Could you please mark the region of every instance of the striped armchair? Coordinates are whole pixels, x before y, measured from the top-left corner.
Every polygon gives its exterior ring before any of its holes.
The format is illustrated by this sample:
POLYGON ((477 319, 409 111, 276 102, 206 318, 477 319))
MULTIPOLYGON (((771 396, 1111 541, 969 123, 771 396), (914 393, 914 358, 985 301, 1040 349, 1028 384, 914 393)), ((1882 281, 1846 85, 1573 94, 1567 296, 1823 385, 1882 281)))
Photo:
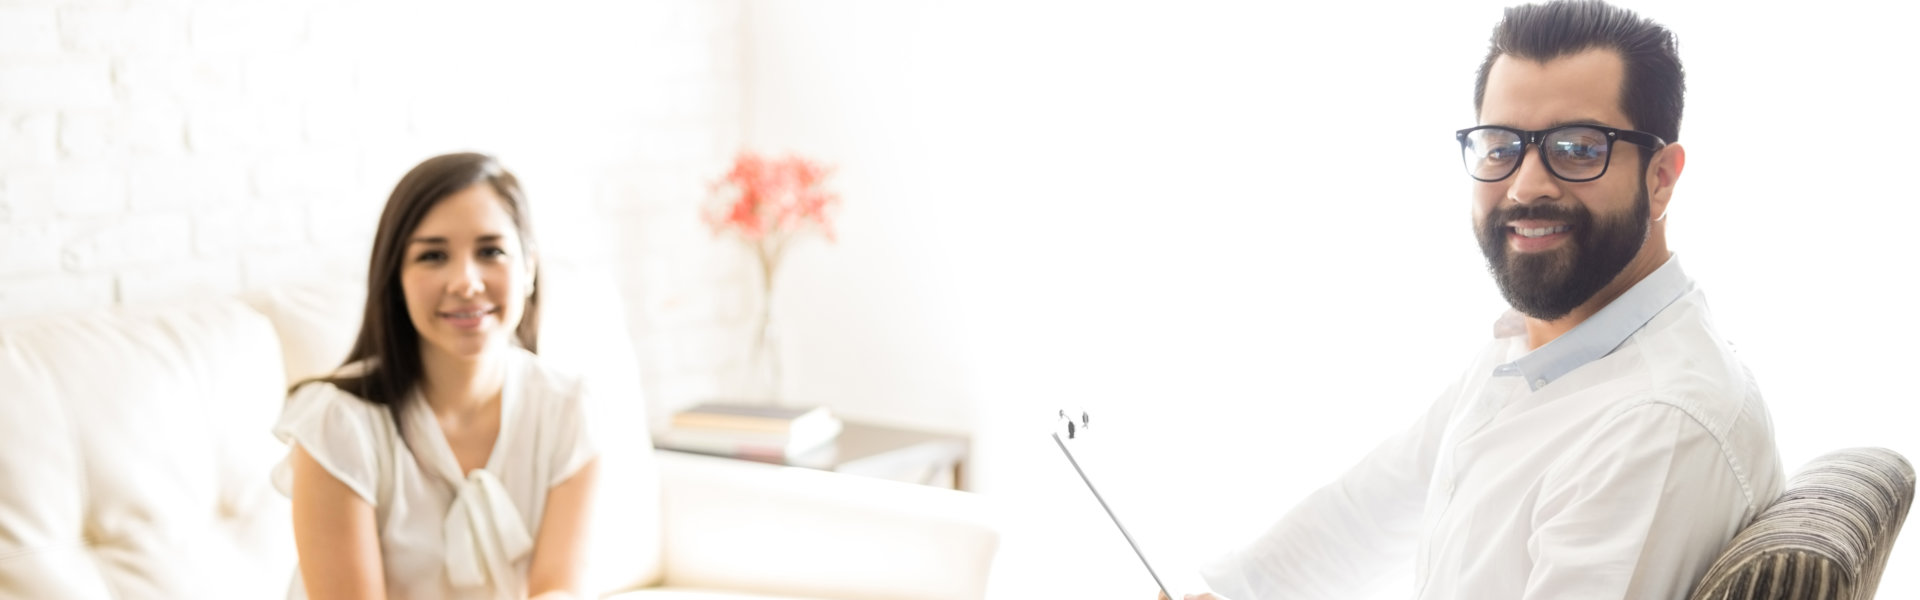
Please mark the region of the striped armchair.
POLYGON ((1915 497, 1915 470, 1901 455, 1883 448, 1856 448, 1832 452, 1812 461, 1786 485, 1785 493, 1731 540, 1690 597, 1694 600, 1868 600, 1873 597, 1892 545, 1915 497))

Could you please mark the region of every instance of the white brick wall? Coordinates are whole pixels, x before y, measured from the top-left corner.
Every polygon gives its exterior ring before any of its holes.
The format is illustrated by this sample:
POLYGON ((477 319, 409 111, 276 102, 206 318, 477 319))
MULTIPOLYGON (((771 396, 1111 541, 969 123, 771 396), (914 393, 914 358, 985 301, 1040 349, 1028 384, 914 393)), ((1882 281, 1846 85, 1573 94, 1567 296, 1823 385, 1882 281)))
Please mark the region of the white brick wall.
POLYGON ((546 257, 616 272, 631 308, 629 318, 655 415, 700 397, 727 391, 743 361, 755 297, 740 254, 708 236, 695 213, 709 178, 716 175, 741 138, 742 27, 739 0, 563 1, 534 4, 432 0, 77 2, 0 0, 0 319, 126 304, 160 303, 297 281, 360 279, 378 213, 396 179, 420 160, 437 153, 472 149, 498 154, 520 175, 533 199, 546 257))

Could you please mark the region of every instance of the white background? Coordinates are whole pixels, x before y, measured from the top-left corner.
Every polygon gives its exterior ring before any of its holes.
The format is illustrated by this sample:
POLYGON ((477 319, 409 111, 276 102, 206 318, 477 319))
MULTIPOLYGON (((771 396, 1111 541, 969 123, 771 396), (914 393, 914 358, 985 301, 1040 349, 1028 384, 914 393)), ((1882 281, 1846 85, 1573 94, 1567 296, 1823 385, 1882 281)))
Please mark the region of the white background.
MULTIPOLYGON (((798 150, 838 163, 846 203, 841 244, 805 248, 781 277, 791 393, 854 416, 971 432, 976 439, 972 487, 1004 501, 1022 526, 1010 534, 998 591, 1021 597, 1150 597, 1151 584, 1045 437, 1057 407, 1085 405, 1126 449, 1114 452, 1146 492, 1132 500, 1142 529, 1159 529, 1182 553, 1213 554, 1259 532, 1297 499, 1328 481, 1429 404, 1487 337, 1501 304, 1471 239, 1467 192, 1450 132, 1473 124, 1471 81, 1502 3, 821 3, 762 1, 747 4, 745 131, 749 146, 798 150)), ((1670 244, 1708 295, 1719 327, 1758 377, 1773 413, 1783 463, 1791 471, 1826 450, 1879 445, 1920 458, 1914 419, 1916 257, 1907 229, 1920 211, 1910 180, 1920 128, 1911 115, 1920 56, 1910 44, 1905 6, 1693 3, 1628 4, 1677 31, 1690 86, 1681 137, 1689 158, 1669 215, 1670 244)), ((1920 596, 1920 552, 1907 540, 1887 570, 1880 597, 1920 596)))

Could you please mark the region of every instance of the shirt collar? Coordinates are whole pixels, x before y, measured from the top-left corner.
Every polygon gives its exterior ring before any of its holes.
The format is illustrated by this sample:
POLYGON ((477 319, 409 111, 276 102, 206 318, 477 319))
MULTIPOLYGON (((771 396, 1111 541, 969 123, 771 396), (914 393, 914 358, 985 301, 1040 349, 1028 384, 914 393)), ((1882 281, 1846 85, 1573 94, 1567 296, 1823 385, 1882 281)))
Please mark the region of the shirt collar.
POLYGON ((1685 275, 1675 254, 1661 266, 1595 314, 1566 333, 1540 347, 1494 369, 1494 376, 1523 376, 1531 390, 1536 391, 1577 368, 1609 354, 1670 304, 1694 288, 1693 282, 1685 275))

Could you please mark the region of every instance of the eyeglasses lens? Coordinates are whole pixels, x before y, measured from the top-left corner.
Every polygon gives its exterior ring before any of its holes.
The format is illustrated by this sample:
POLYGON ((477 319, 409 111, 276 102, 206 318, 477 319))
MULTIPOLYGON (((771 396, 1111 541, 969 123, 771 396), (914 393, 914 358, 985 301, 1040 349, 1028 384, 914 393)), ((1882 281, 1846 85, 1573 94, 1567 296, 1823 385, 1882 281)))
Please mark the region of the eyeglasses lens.
MULTIPOLYGON (((1540 142, 1553 175, 1567 180, 1582 181, 1599 177, 1607 167, 1610 148, 1609 139, 1604 131, 1583 127, 1568 127, 1552 131, 1540 142)), ((1469 174, 1476 179, 1489 182, 1503 180, 1512 174, 1523 160, 1526 147, 1525 141, 1516 133, 1500 129, 1478 129, 1468 133, 1463 144, 1463 158, 1469 174)))

